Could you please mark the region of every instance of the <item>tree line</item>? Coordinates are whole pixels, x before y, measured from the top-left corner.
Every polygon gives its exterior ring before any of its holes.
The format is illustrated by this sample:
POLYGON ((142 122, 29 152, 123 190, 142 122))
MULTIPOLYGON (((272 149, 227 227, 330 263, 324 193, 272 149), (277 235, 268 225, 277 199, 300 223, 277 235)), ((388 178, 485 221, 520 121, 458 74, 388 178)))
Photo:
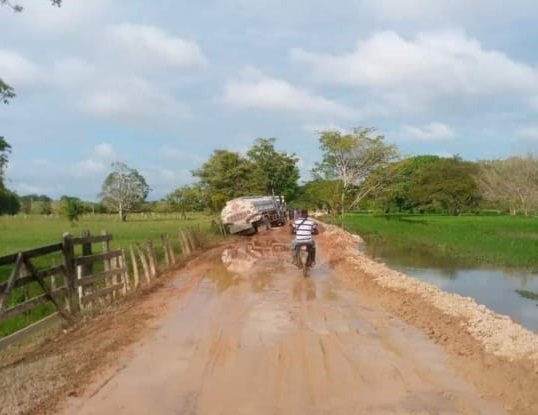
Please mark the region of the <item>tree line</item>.
POLYGON ((130 212, 186 213, 196 211, 220 212, 227 200, 246 195, 269 195, 282 196, 289 206, 322 209, 343 215, 346 211, 361 210, 383 213, 434 213, 454 215, 479 212, 485 209, 493 209, 503 213, 529 215, 538 213, 538 159, 531 154, 503 159, 473 162, 464 160, 457 155, 448 158, 434 155, 399 156, 396 146, 387 144, 384 137, 372 129, 359 127, 348 133, 337 131, 323 131, 319 133, 319 142, 322 158, 314 167, 311 180, 299 185, 299 159, 296 155, 275 149, 276 138, 257 138, 245 154, 222 149, 216 149, 205 163, 191 172, 196 183, 178 187, 161 200, 150 202, 146 201, 150 188, 145 179, 138 171, 118 162, 112 164, 112 170, 103 182, 99 203, 85 202, 73 196, 64 196, 55 201, 45 195, 28 195, 20 197, 4 186, 4 173, 11 147, 4 139, 0 138, 0 214, 63 214, 72 221, 87 213, 116 212, 121 220, 125 220, 130 212))

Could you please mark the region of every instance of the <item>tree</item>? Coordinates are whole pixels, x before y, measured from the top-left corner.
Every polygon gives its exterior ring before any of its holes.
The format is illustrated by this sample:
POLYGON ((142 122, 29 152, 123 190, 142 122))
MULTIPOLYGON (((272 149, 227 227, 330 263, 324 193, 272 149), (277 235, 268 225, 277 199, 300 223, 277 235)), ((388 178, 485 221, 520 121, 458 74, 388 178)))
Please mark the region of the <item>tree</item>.
POLYGON ((299 171, 297 165, 298 159, 294 154, 290 155, 285 152, 279 152, 275 150, 274 145, 276 138, 258 138, 247 152, 248 159, 255 164, 257 173, 259 177, 257 181, 261 183, 262 187, 261 191, 267 195, 275 194, 284 196, 286 200, 291 200, 296 195, 298 187, 299 171))
POLYGON ((316 179, 318 180, 309 181, 299 188, 297 199, 295 201, 295 205, 302 207, 306 207, 310 209, 316 209, 321 208, 335 213, 340 203, 340 195, 338 191, 338 184, 333 180, 328 180, 316 179))
MULTIPOLYGON (((428 169, 440 160, 440 156, 430 155, 420 155, 407 158, 391 163, 387 166, 386 170, 391 170, 393 174, 386 175, 387 179, 380 188, 370 194, 368 198, 370 207, 387 213, 392 211, 401 212, 411 212, 421 203, 412 196, 416 191, 417 186, 419 186, 418 181, 424 170, 428 169)), ((372 180, 369 177, 367 181, 372 180)), ((377 181, 376 177, 373 181, 377 181)))
POLYGON ((20 209, 20 203, 17 194, 11 191, 0 186, 0 215, 6 214, 10 215, 14 215, 18 213, 20 209))
POLYGON ((479 163, 480 168, 477 178, 480 189, 486 200, 506 205, 511 215, 515 215, 519 211, 523 212, 525 215, 529 215, 530 210, 538 208, 538 161, 532 153, 525 156, 519 156, 513 157, 503 160, 498 160, 484 161, 479 163))
POLYGON ((203 164, 201 168, 192 172, 193 176, 198 177, 200 187, 207 198, 209 207, 214 211, 220 211, 224 206, 227 200, 259 192, 261 185, 259 181, 259 176, 256 172, 256 166, 250 161, 242 157, 237 153, 226 150, 215 150, 210 159, 203 164))
POLYGON ((72 223, 76 222, 83 213, 84 211, 84 205, 80 199, 75 197, 66 196, 62 196, 60 200, 61 204, 61 213, 68 218, 68 220, 72 223))
POLYGON ((103 183, 100 195, 103 204, 109 209, 118 213, 121 221, 125 221, 128 213, 137 208, 140 204, 144 202, 150 190, 143 176, 137 170, 129 168, 125 163, 115 162, 112 166, 113 171, 108 175, 103 183))
POLYGON ((8 85, 0 78, 0 102, 7 104, 9 103, 9 99, 15 98, 15 94, 13 88, 8 85))
POLYGON ((204 210, 206 203, 206 199, 200 186, 201 185, 195 185, 191 186, 183 186, 168 195, 166 199, 172 211, 181 212, 185 217, 186 212, 199 211, 204 210))
POLYGON ((411 198, 415 200, 420 207, 425 210, 439 208, 451 215, 457 215, 461 213, 465 210, 473 209, 477 206, 480 199, 480 192, 475 178, 478 171, 478 166, 474 163, 462 160, 458 155, 450 158, 440 158, 437 162, 433 163, 426 169, 422 169, 414 187, 411 193, 411 198))
POLYGON ((48 214, 52 213, 52 199, 46 195, 30 194, 19 197, 20 201, 21 207, 22 212, 26 214, 48 214))
MULTIPOLYGON (((359 188, 365 184, 365 180, 374 172, 387 164, 397 156, 397 150, 395 146, 385 144, 383 135, 374 135, 375 129, 359 127, 352 130, 351 134, 343 134, 338 131, 321 131, 320 136, 320 146, 323 157, 322 161, 316 165, 313 171, 315 178, 329 180, 333 180, 340 196, 339 206, 343 225, 343 217, 346 207, 346 196, 351 192, 356 193, 350 207, 355 206, 374 189, 379 186, 381 182, 369 182, 370 188, 359 188)), ((378 175, 379 180, 384 180, 384 175, 378 175)))

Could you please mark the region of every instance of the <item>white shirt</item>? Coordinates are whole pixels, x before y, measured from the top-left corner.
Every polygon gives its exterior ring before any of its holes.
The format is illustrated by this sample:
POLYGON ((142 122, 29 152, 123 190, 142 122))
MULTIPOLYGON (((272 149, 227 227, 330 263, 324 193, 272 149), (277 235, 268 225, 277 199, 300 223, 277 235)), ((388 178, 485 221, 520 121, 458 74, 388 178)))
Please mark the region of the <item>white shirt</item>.
POLYGON ((307 218, 299 218, 294 221, 293 226, 296 231, 296 241, 312 241, 312 233, 316 226, 315 222, 307 218))

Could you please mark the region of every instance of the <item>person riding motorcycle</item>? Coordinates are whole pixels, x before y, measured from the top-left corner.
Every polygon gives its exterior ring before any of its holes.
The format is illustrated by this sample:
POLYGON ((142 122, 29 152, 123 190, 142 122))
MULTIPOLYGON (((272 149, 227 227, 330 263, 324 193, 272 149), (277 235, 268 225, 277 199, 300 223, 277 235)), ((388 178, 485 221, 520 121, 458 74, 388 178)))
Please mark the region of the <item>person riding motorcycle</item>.
POLYGON ((309 244, 311 247, 311 255, 312 263, 312 267, 315 263, 316 246, 315 241, 312 236, 318 234, 317 224, 312 220, 308 218, 308 209, 302 209, 300 213, 300 217, 294 220, 291 224, 293 232, 296 236, 294 240, 291 243, 292 263, 297 266, 299 265, 295 250, 298 244, 309 244))

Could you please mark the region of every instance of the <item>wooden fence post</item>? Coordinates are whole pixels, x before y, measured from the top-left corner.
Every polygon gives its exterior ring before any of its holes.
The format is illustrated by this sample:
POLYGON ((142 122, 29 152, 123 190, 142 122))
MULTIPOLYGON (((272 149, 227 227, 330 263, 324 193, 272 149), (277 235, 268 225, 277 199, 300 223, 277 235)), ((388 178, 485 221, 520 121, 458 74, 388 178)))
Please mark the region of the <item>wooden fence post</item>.
MULTIPOLYGON (((92 254, 92 243, 90 242, 84 242, 86 243, 82 243, 82 255, 85 256, 91 256, 92 254)), ((91 275, 93 272, 93 262, 88 262, 83 265, 82 272, 82 276, 91 275)), ((91 235, 89 230, 84 230, 81 235, 83 238, 87 237, 88 239, 91 235)))
MULTIPOLYGON (((122 294, 125 296, 130 288, 127 270, 125 269, 126 270, 122 271, 120 277, 123 284, 122 294)), ((117 260, 118 268, 124 268, 126 264, 125 259, 125 253, 123 249, 121 249, 121 255, 117 257, 117 260)))
POLYGON ((131 264, 132 262, 134 281, 134 289, 137 289, 139 286, 139 272, 138 265, 135 254, 133 246, 131 244, 130 248, 131 264))
MULTIPOLYGON (((84 291, 84 287, 81 285, 79 285, 77 290, 78 302, 80 311, 84 311, 85 307, 84 300, 83 302, 84 291)), ((83 269, 82 265, 77 265, 76 270, 77 279, 79 282, 82 278, 83 274, 83 269)))
POLYGON ((186 233, 190 248, 191 251, 193 252, 197 250, 198 248, 197 244, 197 240, 195 238, 192 230, 188 230, 186 233))
POLYGON ((153 242, 151 240, 147 241, 147 254, 148 256, 151 273, 152 278, 155 278, 157 275, 157 269, 155 255, 153 246, 153 242))
POLYGON ((169 252, 169 256, 171 260, 171 262, 174 266, 176 263, 176 259, 173 247, 173 243, 172 242, 169 234, 167 232, 166 235, 167 247, 169 252))
POLYGON ((149 285, 151 281, 151 278, 149 269, 149 265, 145 255, 144 251, 138 242, 134 245, 139 255, 142 265, 147 285, 148 284, 149 285))
POLYGON ((65 274, 65 282, 69 306, 69 309, 72 314, 76 314, 80 311, 79 304, 77 300, 77 293, 75 289, 76 273, 74 265, 74 249, 72 237, 69 233, 65 233, 64 232, 62 246, 65 274))
MULTIPOLYGON (((108 253, 110 250, 110 241, 111 240, 107 239, 103 241, 102 242, 102 253, 108 253)), ((111 258, 110 260, 109 258, 104 260, 104 271, 107 271, 112 269, 111 262, 111 258)), ((105 287, 110 287, 112 284, 112 277, 109 276, 104 279, 105 287)), ((108 232, 106 229, 101 231, 102 236, 108 236, 108 232)), ((112 292, 111 294, 107 294, 107 300, 109 301, 113 298, 112 296, 112 292)))
POLYGON ((182 253, 184 257, 189 256, 191 252, 189 244, 189 241, 184 231, 180 229, 179 233, 181 244, 182 249, 182 253))
POLYGON ((165 261, 165 265, 167 269, 170 265, 170 263, 169 252, 167 246, 166 238, 165 234, 161 234, 161 239, 164 255, 165 261))

